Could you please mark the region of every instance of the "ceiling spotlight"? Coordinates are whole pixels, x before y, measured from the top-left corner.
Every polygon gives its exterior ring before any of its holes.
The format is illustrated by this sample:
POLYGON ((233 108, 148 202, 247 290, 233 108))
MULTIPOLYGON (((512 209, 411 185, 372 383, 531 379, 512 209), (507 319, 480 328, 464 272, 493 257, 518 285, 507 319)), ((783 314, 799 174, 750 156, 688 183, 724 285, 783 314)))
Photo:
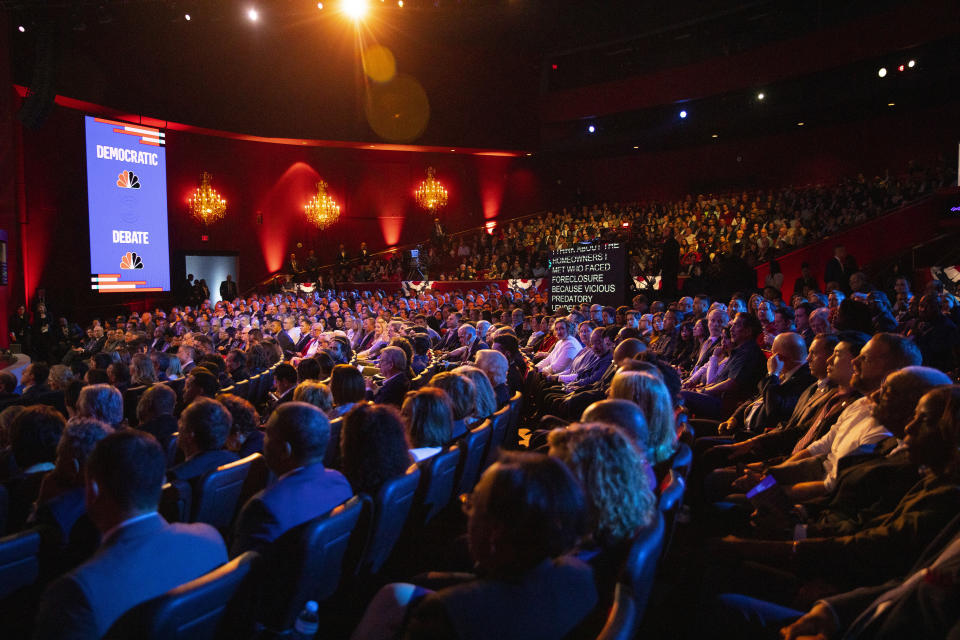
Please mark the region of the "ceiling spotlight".
POLYGON ((878 75, 880 78, 884 78, 887 74, 887 70, 885 67, 881 67, 878 71, 878 75))
POLYGON ((639 146, 633 146, 634 151, 635 150, 638 150, 639 148, 639 146))
POLYGON ((24 25, 19 25, 18 27, 18 31, 21 33, 25 33, 26 31, 26 29, 24 25))
POLYGON ((686 110, 682 110, 679 112, 679 116, 681 119, 685 119, 687 116, 687 112, 686 110))
POLYGON ((259 11, 255 8, 250 8, 247 12, 247 17, 250 21, 255 22, 259 20, 259 11))
POLYGON ((889 107, 891 107, 895 106, 895 104, 894 102, 891 102, 887 103, 888 108, 889 107))
POLYGON ((715 133, 710 136, 715 139, 718 138, 718 134, 715 133))
POLYGON ((367 0, 340 0, 341 11, 354 21, 360 21, 366 16, 368 9, 368 4, 367 0))
POLYGON ((806 124, 802 121, 801 121, 797 123, 797 126, 803 126, 806 124))
POLYGON ((765 94, 762 92, 761 92, 757 94, 757 100, 762 101, 765 99, 765 94))
POLYGON ((191 21, 191 17, 189 13, 185 14, 184 15, 184 19, 187 21, 191 21))
POLYGON ((912 59, 908 61, 907 66, 910 68, 914 68, 916 65, 916 61, 912 59))
POLYGON ((588 134, 589 133, 595 133, 596 129, 596 127, 592 124, 587 127, 588 134))

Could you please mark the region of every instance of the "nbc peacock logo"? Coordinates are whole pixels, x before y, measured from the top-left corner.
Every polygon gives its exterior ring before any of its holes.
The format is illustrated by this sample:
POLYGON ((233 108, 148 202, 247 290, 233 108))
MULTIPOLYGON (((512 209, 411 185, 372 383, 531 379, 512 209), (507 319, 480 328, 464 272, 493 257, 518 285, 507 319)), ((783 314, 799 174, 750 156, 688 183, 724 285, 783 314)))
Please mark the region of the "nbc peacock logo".
POLYGON ((135 252, 126 252, 121 259, 120 268, 126 270, 143 269, 144 267, 140 256, 135 252))
POLYGON ((119 188, 132 189, 140 189, 141 185, 138 176, 133 171, 128 170, 119 172, 116 184, 119 188))

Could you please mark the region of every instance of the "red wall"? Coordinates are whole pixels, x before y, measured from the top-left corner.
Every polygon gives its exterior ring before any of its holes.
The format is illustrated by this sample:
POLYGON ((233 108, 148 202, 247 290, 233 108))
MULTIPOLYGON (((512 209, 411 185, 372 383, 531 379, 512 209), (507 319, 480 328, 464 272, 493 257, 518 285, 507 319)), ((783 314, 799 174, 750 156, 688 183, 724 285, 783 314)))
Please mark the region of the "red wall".
POLYGON ((8 286, 0 285, 0 346, 7 347, 9 342, 7 327, 8 318, 19 302, 13 297, 14 281, 20 271, 15 250, 19 244, 17 240, 17 217, 15 189, 16 163, 13 115, 14 92, 11 83, 11 69, 9 55, 10 46, 8 41, 11 30, 8 13, 0 12, 0 147, 0 229, 7 234, 8 286))
POLYGON ((931 163, 939 154, 949 159, 955 155, 960 134, 960 102, 929 109, 897 113, 865 121, 823 127, 807 126, 782 135, 717 143, 673 151, 594 159, 564 158, 553 163, 551 179, 560 179, 568 200, 579 187, 583 201, 645 201, 653 199, 673 199, 688 193, 722 192, 753 186, 762 188, 835 182, 838 178, 855 176, 860 172, 877 174, 889 169, 894 172, 904 171, 910 159, 931 163))
MULTIPOLYGON (((340 241, 352 252, 365 240, 373 251, 426 238, 433 220, 415 206, 412 193, 432 165, 451 196, 442 216, 449 232, 481 225, 485 219, 533 212, 543 208, 540 184, 528 159, 477 155, 307 147, 240 140, 167 130, 167 168, 170 251, 239 251, 241 288, 252 285, 280 267, 292 250, 302 257, 314 247, 323 262, 332 262, 340 241), (199 183, 201 170, 212 173, 215 187, 228 202, 227 217, 206 230, 188 214, 186 201, 199 183), (320 177, 329 183, 329 191, 343 209, 341 221, 320 234, 304 220, 303 209, 320 177), (209 235, 209 242, 200 241, 204 232, 209 235)), ((94 294, 88 291, 89 249, 83 146, 83 113, 58 106, 41 129, 23 131, 23 155, 25 164, 28 252, 25 277, 28 292, 44 287, 55 309, 78 304, 87 308, 139 299, 121 294, 94 294)))

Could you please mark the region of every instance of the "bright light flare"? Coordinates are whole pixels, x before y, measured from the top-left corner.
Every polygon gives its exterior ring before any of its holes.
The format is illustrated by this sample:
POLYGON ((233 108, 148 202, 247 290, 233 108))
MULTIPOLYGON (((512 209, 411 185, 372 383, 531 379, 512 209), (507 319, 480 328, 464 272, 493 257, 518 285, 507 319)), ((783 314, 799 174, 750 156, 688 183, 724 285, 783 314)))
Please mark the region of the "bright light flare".
POLYGON ((260 16, 258 10, 255 8, 249 8, 247 11, 247 18, 252 22, 257 22, 260 16))
POLYGON ((878 75, 881 79, 882 78, 886 77, 887 73, 887 71, 886 67, 881 67, 878 71, 878 75))
POLYGON ((341 0, 340 8, 343 13, 352 20, 358 22, 364 19, 369 9, 367 0, 341 0))
POLYGON ((681 119, 685 119, 687 116, 688 115, 686 110, 682 110, 679 112, 679 116, 681 119))

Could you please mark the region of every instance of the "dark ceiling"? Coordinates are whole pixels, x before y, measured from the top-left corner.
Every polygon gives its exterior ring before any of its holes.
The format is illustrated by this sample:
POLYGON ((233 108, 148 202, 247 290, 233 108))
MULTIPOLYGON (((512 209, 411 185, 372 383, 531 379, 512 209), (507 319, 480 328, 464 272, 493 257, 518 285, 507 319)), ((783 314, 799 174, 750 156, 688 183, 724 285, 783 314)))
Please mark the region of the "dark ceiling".
MULTIPOLYGON (((894 1, 800 2, 693 0, 689 2, 531 0, 406 0, 402 9, 392 0, 371 0, 371 16, 359 33, 337 10, 338 0, 326 0, 321 11, 314 0, 50 2, 0 2, 26 33, 12 33, 15 82, 29 86, 41 85, 63 95, 161 119, 264 136, 380 141, 365 115, 367 82, 360 66, 359 43, 384 45, 395 55, 398 72, 415 78, 423 88, 429 102, 429 121, 416 143, 438 145, 537 149, 540 139, 537 101, 548 88, 575 86, 695 61, 706 56, 727 54, 902 4, 894 1), (545 72, 558 60, 568 72, 557 77, 545 72), (255 24, 244 17, 249 7, 257 6, 261 18, 255 24)), ((401 101, 390 106, 406 119, 409 107, 401 101)))

